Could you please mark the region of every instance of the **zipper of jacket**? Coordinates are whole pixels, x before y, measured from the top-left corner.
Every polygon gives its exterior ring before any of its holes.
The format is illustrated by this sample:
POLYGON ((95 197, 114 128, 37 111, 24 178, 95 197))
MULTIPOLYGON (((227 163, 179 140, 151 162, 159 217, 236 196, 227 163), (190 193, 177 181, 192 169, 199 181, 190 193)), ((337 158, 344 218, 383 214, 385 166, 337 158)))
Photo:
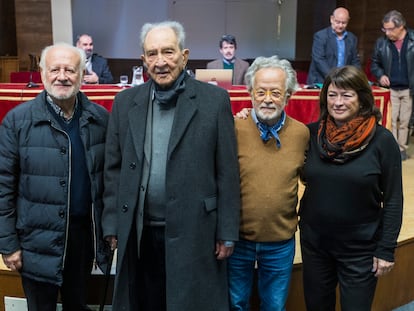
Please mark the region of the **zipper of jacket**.
POLYGON ((71 165, 72 167, 71 156, 72 150, 71 145, 71 141, 69 135, 64 131, 54 126, 52 122, 50 122, 51 126, 56 130, 62 133, 67 137, 68 141, 68 160, 69 164, 68 173, 68 179, 67 204, 66 223, 65 238, 64 247, 64 251, 62 261, 62 270, 64 269, 65 265, 65 261, 67 249, 68 233, 69 235, 70 210, 71 196, 70 198, 71 182, 71 165))
POLYGON ((401 65, 401 51, 399 51, 397 50, 398 55, 398 59, 399 65, 398 63, 399 68, 399 72, 401 72, 401 68, 402 70, 401 65))
POLYGON ((70 138, 68 134, 64 132, 68 139, 68 147, 69 151, 68 156, 69 165, 68 172, 68 183, 67 188, 68 186, 67 197, 68 197, 67 202, 67 212, 66 219, 67 217, 66 226, 65 243, 63 259, 63 263, 62 266, 64 270, 65 265, 65 261, 67 249, 67 244, 69 232, 70 220, 70 214, 71 194, 70 196, 71 190, 71 180, 72 176, 71 172, 72 160, 71 155, 72 151, 71 142, 70 138))
POLYGON ((95 209, 94 198, 93 193, 96 193, 93 188, 94 186, 93 180, 90 171, 91 173, 91 167, 93 167, 91 160, 87 157, 86 151, 87 149, 84 143, 85 139, 82 139, 83 134, 81 128, 80 130, 80 134, 84 150, 85 150, 85 157, 88 169, 88 174, 90 181, 91 188, 90 192, 92 204, 91 209, 92 234, 93 241, 93 266, 96 270, 98 266, 97 261, 97 257, 98 239, 96 233, 97 228, 95 218, 95 209))
POLYGON ((94 252, 93 265, 95 270, 96 270, 98 266, 97 263, 97 246, 98 242, 96 234, 96 225, 94 217, 94 212, 95 206, 93 202, 92 204, 92 213, 91 217, 92 221, 92 225, 93 245, 94 252))

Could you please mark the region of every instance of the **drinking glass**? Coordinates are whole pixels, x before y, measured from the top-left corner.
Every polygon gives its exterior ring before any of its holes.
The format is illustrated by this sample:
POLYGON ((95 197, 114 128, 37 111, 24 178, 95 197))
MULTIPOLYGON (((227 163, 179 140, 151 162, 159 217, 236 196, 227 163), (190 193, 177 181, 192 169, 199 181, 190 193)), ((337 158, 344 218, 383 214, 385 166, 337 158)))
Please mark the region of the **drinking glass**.
POLYGON ((141 66, 133 66, 132 70, 133 72, 132 84, 134 85, 138 85, 144 83, 143 74, 143 67, 141 66))
POLYGON ((126 75, 121 75, 120 78, 120 83, 122 87, 125 87, 128 83, 128 76, 126 75))

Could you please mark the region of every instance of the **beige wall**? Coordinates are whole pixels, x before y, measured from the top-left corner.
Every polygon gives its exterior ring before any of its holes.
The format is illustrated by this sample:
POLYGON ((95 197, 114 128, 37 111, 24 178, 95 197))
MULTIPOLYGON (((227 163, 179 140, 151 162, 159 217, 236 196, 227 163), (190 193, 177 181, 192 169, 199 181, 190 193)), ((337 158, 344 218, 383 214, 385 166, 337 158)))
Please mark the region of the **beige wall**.
POLYGON ((65 42, 71 44, 73 44, 72 40, 73 36, 72 31, 72 15, 71 0, 51 0, 52 29, 53 37, 53 43, 61 42, 65 42))

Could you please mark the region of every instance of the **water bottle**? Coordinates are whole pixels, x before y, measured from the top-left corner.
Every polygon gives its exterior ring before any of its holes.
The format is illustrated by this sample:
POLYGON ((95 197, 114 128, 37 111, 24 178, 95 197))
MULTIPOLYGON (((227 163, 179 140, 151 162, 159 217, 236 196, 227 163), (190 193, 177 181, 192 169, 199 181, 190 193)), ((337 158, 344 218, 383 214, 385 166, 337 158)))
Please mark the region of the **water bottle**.
POLYGON ((141 66, 133 66, 132 71, 133 71, 132 78, 132 85, 139 85, 143 83, 144 83, 143 74, 143 67, 141 66))

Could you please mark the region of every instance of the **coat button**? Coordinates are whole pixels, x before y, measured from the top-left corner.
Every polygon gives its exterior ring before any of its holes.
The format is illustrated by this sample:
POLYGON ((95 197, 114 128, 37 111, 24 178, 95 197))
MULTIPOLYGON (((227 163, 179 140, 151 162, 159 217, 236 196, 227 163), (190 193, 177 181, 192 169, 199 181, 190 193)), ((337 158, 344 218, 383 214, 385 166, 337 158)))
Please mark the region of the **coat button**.
POLYGON ((126 204, 122 206, 122 212, 127 212, 128 210, 128 205, 126 204))
POLYGON ((64 180, 60 180, 60 182, 59 182, 62 187, 66 186, 66 181, 64 180))
POLYGON ((60 149, 60 153, 63 155, 66 154, 66 147, 61 147, 60 149))
POLYGON ((59 216, 60 218, 64 218, 65 216, 65 211, 64 210, 60 210, 59 212, 59 216))
POLYGON ((131 162, 129 166, 130 168, 131 169, 135 169, 136 168, 136 164, 137 163, 133 162, 132 163, 131 162))
POLYGON ((145 191, 145 187, 142 185, 141 184, 140 189, 143 193, 145 191))

